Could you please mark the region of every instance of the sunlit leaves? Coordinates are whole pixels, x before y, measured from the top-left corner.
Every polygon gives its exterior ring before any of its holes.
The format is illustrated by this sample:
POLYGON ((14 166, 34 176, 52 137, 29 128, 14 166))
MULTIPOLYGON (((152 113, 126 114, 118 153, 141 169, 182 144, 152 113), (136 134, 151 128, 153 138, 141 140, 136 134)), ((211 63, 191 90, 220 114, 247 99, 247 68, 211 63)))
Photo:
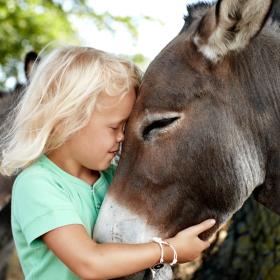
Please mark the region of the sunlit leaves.
POLYGON ((107 12, 101 13, 96 13, 93 7, 89 5, 89 1, 83 0, 0 0, 0 87, 9 76, 17 77, 18 69, 20 66, 22 69, 22 61, 26 52, 33 50, 39 51, 49 44, 56 45, 51 42, 78 43, 79 39, 77 32, 72 25, 71 17, 86 17, 94 22, 99 29, 106 29, 114 32, 115 23, 119 23, 126 27, 133 37, 137 39, 137 24, 136 19, 126 16, 114 16, 107 12))

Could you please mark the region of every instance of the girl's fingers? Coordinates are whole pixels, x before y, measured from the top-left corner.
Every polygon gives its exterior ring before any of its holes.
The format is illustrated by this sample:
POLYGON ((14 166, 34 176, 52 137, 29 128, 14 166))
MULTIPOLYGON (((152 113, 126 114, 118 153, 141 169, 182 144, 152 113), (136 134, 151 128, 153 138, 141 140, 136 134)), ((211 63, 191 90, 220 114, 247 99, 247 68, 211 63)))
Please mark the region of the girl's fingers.
POLYGON ((191 227, 193 234, 194 232, 197 236, 198 235, 203 232, 209 229, 214 226, 214 224, 217 222, 213 219, 209 219, 205 221, 204 221, 201 223, 197 225, 191 227))
POLYGON ((211 243, 208 241, 202 241, 201 245, 202 247, 202 251, 203 251, 208 248, 210 247, 211 243))

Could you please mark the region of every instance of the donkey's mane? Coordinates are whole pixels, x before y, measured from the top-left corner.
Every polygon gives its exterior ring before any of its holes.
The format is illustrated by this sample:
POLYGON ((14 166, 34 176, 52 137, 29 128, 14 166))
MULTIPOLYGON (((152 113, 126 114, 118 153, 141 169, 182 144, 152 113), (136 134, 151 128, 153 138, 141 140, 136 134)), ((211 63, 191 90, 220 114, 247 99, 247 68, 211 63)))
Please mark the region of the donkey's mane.
MULTIPOLYGON (((199 2, 194 4, 188 5, 187 6, 187 13, 184 17, 185 24, 183 29, 182 31, 187 29, 196 17, 197 18, 198 18, 202 16, 208 8, 216 4, 216 1, 212 2, 199 2)), ((280 32, 280 8, 277 6, 280 6, 276 0, 274 3, 268 19, 267 21, 266 28, 271 29, 276 32, 280 32)))
POLYGON ((204 9, 212 6, 215 5, 216 2, 196 2, 198 3, 191 4, 187 4, 187 10, 189 15, 192 16, 194 12, 198 10, 199 9, 204 9))
POLYGON ((276 8, 272 9, 270 16, 270 25, 271 25, 273 30, 280 33, 280 12, 279 8, 275 5, 275 7, 276 8))
POLYGON ((210 7, 214 5, 216 3, 203 2, 199 2, 194 4, 188 5, 187 6, 187 13, 184 17, 185 24, 184 29, 188 27, 192 22, 194 18, 200 17, 201 13, 202 13, 210 7))

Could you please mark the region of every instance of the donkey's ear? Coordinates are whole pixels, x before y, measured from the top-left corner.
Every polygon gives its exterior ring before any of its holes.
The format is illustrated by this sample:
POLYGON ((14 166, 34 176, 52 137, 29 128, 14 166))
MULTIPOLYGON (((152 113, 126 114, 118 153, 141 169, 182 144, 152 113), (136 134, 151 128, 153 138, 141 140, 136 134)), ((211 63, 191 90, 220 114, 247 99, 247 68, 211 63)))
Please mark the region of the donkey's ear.
POLYGON ((280 153, 278 152, 270 152, 270 154, 268 158, 265 182, 260 186, 254 190, 253 194, 256 200, 274 212, 280 215, 280 171, 279 173, 280 167, 280 153))
POLYGON ((193 40, 198 49, 205 57, 214 62, 217 61, 231 51, 237 51, 243 49, 250 41, 261 29, 271 8, 272 0, 219 0, 215 6, 204 17, 201 21, 194 35, 193 40))

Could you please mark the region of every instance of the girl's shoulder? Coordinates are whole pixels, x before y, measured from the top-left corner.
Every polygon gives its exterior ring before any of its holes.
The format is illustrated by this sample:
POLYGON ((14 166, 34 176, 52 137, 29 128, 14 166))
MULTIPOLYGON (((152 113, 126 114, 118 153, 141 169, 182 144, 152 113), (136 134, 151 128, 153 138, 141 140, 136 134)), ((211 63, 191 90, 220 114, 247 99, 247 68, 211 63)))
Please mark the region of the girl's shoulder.
POLYGON ((27 181, 36 179, 37 180, 43 180, 49 178, 50 173, 47 167, 42 164, 41 158, 40 158, 26 168, 17 175, 14 185, 16 185, 21 182, 23 181, 27 182, 27 181))
POLYGON ((30 192, 28 193, 36 192, 43 187, 47 190, 53 189, 59 187, 57 183, 57 179, 55 175, 48 167, 44 162, 44 159, 40 158, 33 163, 18 174, 13 185, 12 193, 15 194, 15 193, 30 192))

